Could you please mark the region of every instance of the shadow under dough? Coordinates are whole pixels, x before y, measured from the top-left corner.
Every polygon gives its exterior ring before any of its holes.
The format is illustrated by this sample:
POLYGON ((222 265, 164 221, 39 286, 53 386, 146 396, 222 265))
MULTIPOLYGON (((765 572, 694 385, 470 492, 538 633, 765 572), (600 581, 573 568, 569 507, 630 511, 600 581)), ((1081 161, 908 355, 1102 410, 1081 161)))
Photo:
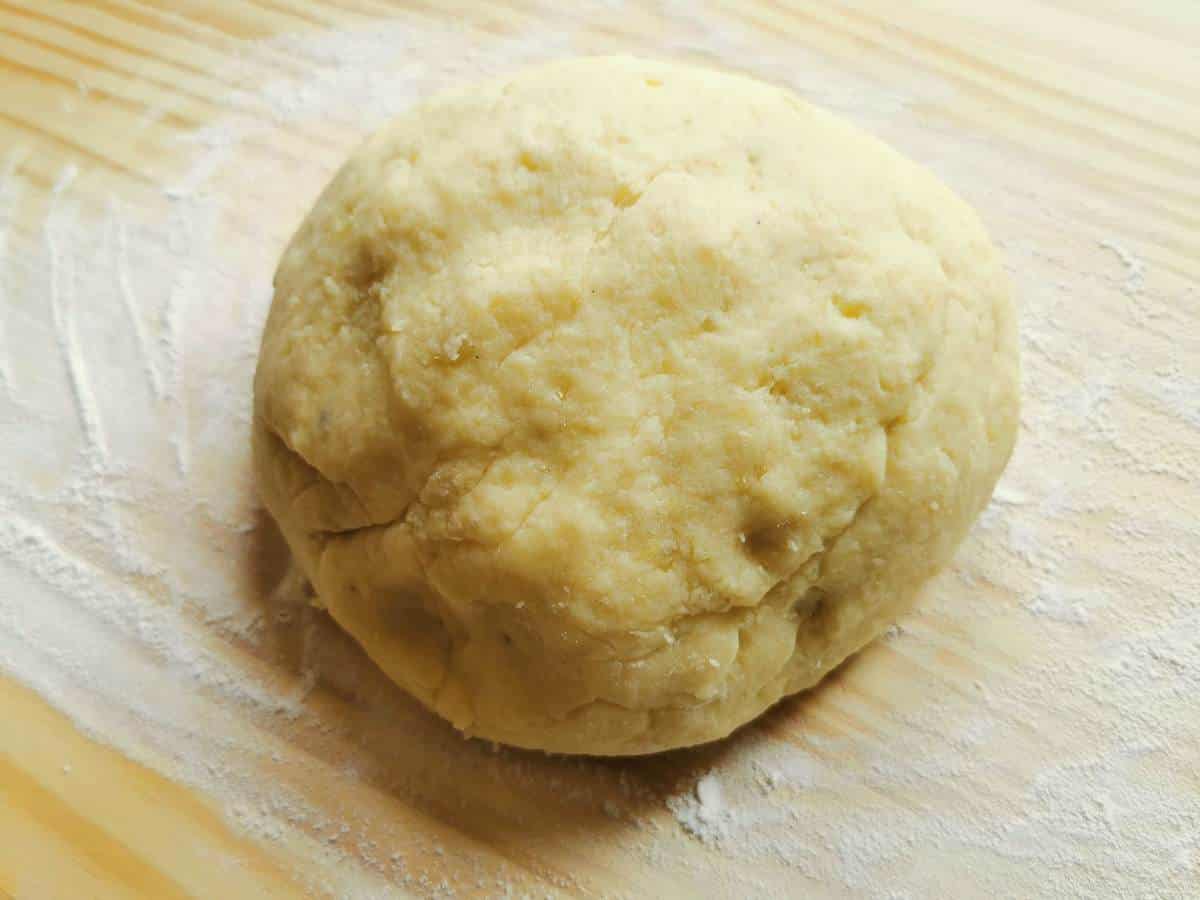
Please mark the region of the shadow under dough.
POLYGON ((539 840, 584 841, 630 829, 666 815, 665 799, 691 789, 698 778, 760 741, 786 738, 826 684, 837 684, 853 661, 848 661, 814 690, 784 700, 722 741, 640 757, 569 757, 499 746, 462 735, 392 682, 324 611, 311 606, 311 590, 293 567, 286 545, 271 517, 263 510, 248 543, 244 564, 247 602, 262 613, 253 641, 253 653, 298 686, 295 716, 275 726, 291 744, 337 771, 353 770, 355 779, 379 791, 398 809, 415 809, 460 832, 487 843, 528 850, 539 840))

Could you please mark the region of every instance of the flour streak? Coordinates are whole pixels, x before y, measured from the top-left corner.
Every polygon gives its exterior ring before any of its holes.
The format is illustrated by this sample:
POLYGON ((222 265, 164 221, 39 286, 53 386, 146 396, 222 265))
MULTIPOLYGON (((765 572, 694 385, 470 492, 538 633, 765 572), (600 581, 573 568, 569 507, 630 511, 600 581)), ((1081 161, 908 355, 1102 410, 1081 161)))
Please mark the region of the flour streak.
POLYGON ((143 371, 155 397, 161 399, 163 395, 162 378, 152 357, 149 337, 139 309, 139 304, 132 285, 129 263, 129 242, 126 220, 122 214, 120 200, 111 196, 109 207, 109 222, 110 234, 115 232, 114 265, 122 304, 133 330, 143 371))
POLYGON ((13 150, 7 155, 3 168, 0 172, 0 388, 11 393, 15 386, 11 360, 12 352, 7 345, 4 314, 9 307, 12 299, 9 294, 10 267, 8 254, 10 233, 17 212, 22 191, 22 184, 18 175, 22 157, 21 151, 13 150))
POLYGON ((107 458, 108 450, 102 419, 91 382, 85 357, 76 332, 74 310, 76 269, 73 254, 64 251, 64 243, 70 239, 70 214, 62 210, 62 201, 78 174, 77 166, 67 165, 53 187, 51 205, 43 229, 50 265, 51 306, 57 344, 68 372, 72 398, 88 451, 97 453, 101 459, 107 458))

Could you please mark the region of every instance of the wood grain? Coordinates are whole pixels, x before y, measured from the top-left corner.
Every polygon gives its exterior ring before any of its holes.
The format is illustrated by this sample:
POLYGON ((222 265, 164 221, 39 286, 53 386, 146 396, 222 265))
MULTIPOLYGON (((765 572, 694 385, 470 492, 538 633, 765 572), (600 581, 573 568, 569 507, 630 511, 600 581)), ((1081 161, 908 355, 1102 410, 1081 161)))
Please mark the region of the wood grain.
POLYGON ((285 873, 284 864, 233 833, 201 798, 113 751, 84 737, 62 716, 29 691, 4 678, 0 682, 0 705, 7 723, 0 756, 0 888, 12 897, 144 897, 167 898, 203 896, 213 883, 213 863, 220 860, 222 892, 239 897, 282 897, 298 895, 298 885, 285 873))
MULTIPOLYGON (((447 878, 461 895, 731 896, 738 869, 777 895, 845 896, 820 878, 767 855, 748 864, 677 832, 663 801, 746 748, 777 741, 854 772, 876 765, 875 749, 914 696, 938 696, 950 710, 945 722, 908 724, 935 745, 981 686, 1047 653, 1069 655, 1119 636, 1119 622, 1093 621, 1080 631, 1035 632, 1019 610, 1021 588, 1036 590, 1035 571, 971 584, 970 617, 941 601, 964 586, 947 574, 905 628, 912 640, 880 642, 836 674, 821 690, 781 707, 727 744, 629 763, 596 764, 496 752, 462 740, 376 676, 347 643, 336 658, 370 682, 365 692, 335 673, 305 686, 301 628, 280 628, 258 643, 193 618, 194 635, 256 679, 302 696, 298 718, 250 714, 207 687, 196 688, 196 712, 239 765, 329 816, 329 821, 304 820, 268 841, 230 828, 217 801, 159 775, 174 765, 135 721, 127 728, 148 767, 82 735, 51 703, 9 679, 0 680, 0 895, 21 898, 339 895, 353 874, 371 889, 434 895, 447 878), (346 881, 330 871, 328 848, 346 845, 346 881), (327 826, 344 818, 356 827, 344 840, 327 826)), ((903 117, 879 122, 886 138, 931 165, 940 161, 939 135, 953 136, 945 166, 1035 281, 1066 283, 1081 337, 1107 356, 1130 355, 1150 368, 1166 354, 1194 375, 1200 368, 1200 3, 1020 0, 1001 3, 859 0, 828 4, 728 1, 711 9, 736 27, 739 52, 797 53, 885 96, 889 85, 933 84, 903 117), (1144 263, 1166 312, 1130 323, 1140 300, 1126 288, 1121 262, 1095 236, 1110 235, 1144 263), (1010 166, 1029 170, 1027 195, 998 196, 988 188, 1010 166)), ((64 166, 79 167, 79 202, 100 208, 113 197, 133 206, 161 201, 160 188, 185 172, 188 151, 178 138, 213 122, 247 115, 229 97, 245 85, 299 73, 305 61, 264 41, 279 34, 367 24, 400 15, 501 36, 525 34, 550 14, 537 2, 330 0, 0 0, 0 155, 18 168, 25 187, 9 226, 15 245, 35 245, 64 166)), ((1156 443, 1113 445, 1101 472, 1130 495, 1157 498, 1151 550, 1114 535, 1112 505, 1076 517, 1063 539, 1092 579, 1118 585, 1132 607, 1168 603, 1197 589, 1176 557, 1200 550, 1191 522, 1200 503, 1200 487, 1188 475, 1195 432, 1182 428, 1146 383, 1117 384, 1107 402, 1113 419, 1141 427, 1156 443), (1144 464, 1161 450, 1162 466, 1144 464)), ((934 785, 888 787, 848 774, 836 790, 804 799, 806 811, 857 808, 884 816, 899 808, 1007 809, 1018 803, 1045 759, 1080 755, 1079 736, 1048 727, 1062 711, 1032 696, 1027 720, 1009 722, 1015 753, 997 747, 992 777, 983 788, 948 777, 934 785)), ((670 53, 706 60, 705 40, 679 5, 627 3, 617 14, 579 21, 578 50, 670 53)), ((282 121, 268 138, 248 138, 242 152, 307 172, 327 173, 355 138, 326 123, 282 121)), ((999 873, 997 882, 958 880, 958 896, 1039 895, 1043 875, 966 847, 954 865, 999 873)), ((236 565, 246 604, 262 604, 282 568, 279 541, 264 524, 236 565)), ((279 208, 257 209, 251 184, 244 217, 268 218, 266 238, 278 246, 320 184, 312 173, 279 208)), ((1032 459, 1087 455, 1087 435, 1029 432, 1021 439, 1032 459)), ((1177 759, 1139 776, 1200 797, 1200 771, 1177 759)), ((1093 377, 1086 360, 1046 358, 1039 364, 1069 384, 1093 377)), ((991 531, 966 551, 988 572, 1006 568, 991 531)), ((895 869, 914 878, 923 863, 909 853, 895 869)), ((255 240, 262 232, 234 216, 228 225, 255 240)))

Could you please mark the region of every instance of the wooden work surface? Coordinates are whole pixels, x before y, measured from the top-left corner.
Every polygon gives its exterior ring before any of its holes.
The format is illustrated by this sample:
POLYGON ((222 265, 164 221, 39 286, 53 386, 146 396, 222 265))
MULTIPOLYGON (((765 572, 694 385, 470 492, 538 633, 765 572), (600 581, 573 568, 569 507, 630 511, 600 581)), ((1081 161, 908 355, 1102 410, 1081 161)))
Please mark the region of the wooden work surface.
POLYGON ((388 3, 383 0, 0 0, 0 794, 0 897, 515 896, 1200 896, 1200 307, 1200 4, 1189 0, 956 0, 687 4, 388 3), (1022 307, 1026 401, 1021 445, 990 511, 915 613, 819 687, 718 746, 622 763, 550 759, 465 742, 394 689, 325 620, 298 603, 277 534, 256 511, 247 468, 244 403, 273 257, 336 164, 361 135, 354 98, 396 110, 428 89, 545 56, 625 51, 699 60, 780 81, 872 130, 933 169, 976 205, 1005 253, 1022 307), (413 84, 412 97, 379 89, 370 67, 413 84), (723 800, 694 793, 700 778, 722 785, 723 800))

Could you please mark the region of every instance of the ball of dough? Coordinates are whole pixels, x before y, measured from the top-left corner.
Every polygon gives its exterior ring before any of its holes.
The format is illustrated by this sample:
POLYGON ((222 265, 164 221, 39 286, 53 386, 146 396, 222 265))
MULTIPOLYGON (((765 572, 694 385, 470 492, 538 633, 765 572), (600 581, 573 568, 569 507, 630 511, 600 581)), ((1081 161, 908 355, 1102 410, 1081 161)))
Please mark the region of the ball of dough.
POLYGON ((323 604, 389 676, 464 732, 514 745, 569 753, 641 754, 724 737, 784 696, 811 686, 909 607, 919 587, 948 559, 987 500, 1014 444, 1018 415, 1017 337, 1006 277, 976 214, 937 180, 875 139, 773 85, 701 69, 621 57, 560 62, 434 98, 368 139, 330 183, 282 256, 255 381, 254 451, 261 493, 323 604))

